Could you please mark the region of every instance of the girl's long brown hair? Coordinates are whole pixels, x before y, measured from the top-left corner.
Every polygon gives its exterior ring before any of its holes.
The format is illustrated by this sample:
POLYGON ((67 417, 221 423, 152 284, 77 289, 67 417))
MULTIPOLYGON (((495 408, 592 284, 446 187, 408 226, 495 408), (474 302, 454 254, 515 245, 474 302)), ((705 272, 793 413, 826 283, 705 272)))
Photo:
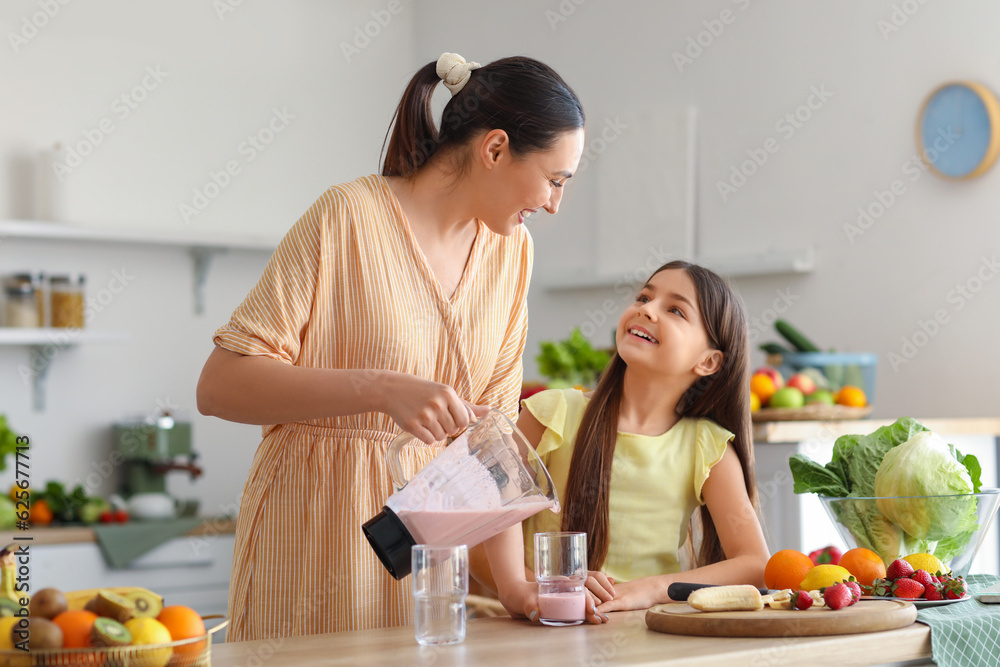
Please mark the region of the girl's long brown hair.
MULTIPOLYGON (((652 275, 671 269, 683 269, 692 279, 696 288, 699 307, 710 344, 723 353, 723 364, 717 372, 695 382, 682 397, 676 409, 681 418, 707 418, 735 434, 733 445, 741 464, 747 492, 754 509, 758 508, 749 401, 749 340, 747 320, 742 302, 722 278, 706 268, 683 261, 673 261, 658 268, 652 275)), ((612 462, 615 449, 626 364, 616 353, 603 373, 584 413, 575 443, 564 501, 562 529, 587 532, 589 569, 600 570, 607 556, 610 541, 609 518, 609 496, 612 462)), ((725 554, 707 506, 701 506, 700 513, 702 541, 696 561, 697 567, 726 559, 725 554)))

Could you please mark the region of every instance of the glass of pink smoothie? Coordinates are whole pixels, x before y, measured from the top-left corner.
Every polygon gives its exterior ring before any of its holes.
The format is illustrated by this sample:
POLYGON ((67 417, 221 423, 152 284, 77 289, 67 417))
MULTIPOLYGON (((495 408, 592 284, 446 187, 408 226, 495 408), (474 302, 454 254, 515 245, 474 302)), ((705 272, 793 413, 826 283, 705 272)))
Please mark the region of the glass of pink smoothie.
POLYGON ((587 561, 586 532, 546 532, 534 534, 535 576, 539 589, 539 619, 542 624, 554 626, 578 625, 585 620, 587 561))

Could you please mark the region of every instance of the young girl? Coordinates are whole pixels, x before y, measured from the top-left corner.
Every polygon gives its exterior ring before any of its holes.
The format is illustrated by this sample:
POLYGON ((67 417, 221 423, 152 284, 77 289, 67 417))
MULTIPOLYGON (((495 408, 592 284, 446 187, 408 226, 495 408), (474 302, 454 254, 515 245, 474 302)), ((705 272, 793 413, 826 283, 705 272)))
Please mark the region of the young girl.
MULTIPOLYGON (((394 581, 362 536, 361 524, 377 514, 393 490, 385 456, 388 445, 402 428, 427 443, 440 441, 469 424, 471 405, 492 406, 515 418, 522 377, 521 359, 527 327, 526 298, 532 263, 532 242, 522 222, 540 208, 554 215, 582 153, 584 116, 579 99, 555 71, 533 58, 508 57, 482 67, 450 53, 422 67, 409 82, 398 107, 381 174, 334 186, 320 197, 284 238, 255 288, 214 336, 215 348, 204 367, 197 391, 200 412, 264 428, 241 500, 229 596, 230 640, 252 640, 406 624, 413 615, 409 579, 394 581), (442 81, 452 95, 436 125, 432 113, 432 96, 442 81)), ((406 447, 401 458, 410 475, 440 451, 430 447, 406 447)))
MULTIPOLYGON (((653 274, 620 319, 616 334, 617 351, 591 397, 575 389, 543 391, 525 400, 517 426, 534 445, 550 473, 563 503, 561 516, 542 511, 522 525, 526 565, 533 568, 533 533, 561 530, 586 531, 591 576, 587 583, 600 612, 646 608, 669 600, 666 589, 674 581, 721 584, 748 583, 763 586, 763 573, 769 554, 755 510, 757 498, 750 421, 747 323, 741 301, 718 275, 702 267, 679 261, 665 264, 653 274), (681 573, 680 551, 688 539, 692 514, 699 508, 701 545, 694 569, 681 573)), ((593 623, 607 618, 589 615, 593 623)))

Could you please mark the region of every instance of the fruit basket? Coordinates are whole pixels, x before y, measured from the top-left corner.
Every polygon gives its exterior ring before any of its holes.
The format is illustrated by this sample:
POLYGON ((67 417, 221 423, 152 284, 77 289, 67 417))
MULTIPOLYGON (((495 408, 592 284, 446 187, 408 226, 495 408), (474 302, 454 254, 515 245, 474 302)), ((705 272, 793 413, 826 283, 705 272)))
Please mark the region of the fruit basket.
POLYGON ((787 377, 808 369, 816 369, 827 381, 832 388, 838 388, 844 385, 856 386, 863 390, 870 404, 875 402, 877 354, 867 353, 795 352, 781 355, 781 369, 787 377))
POLYGON ((789 421, 820 421, 853 420, 866 418, 872 413, 872 406, 857 407, 838 405, 817 404, 805 405, 800 408, 762 408, 751 413, 753 422, 789 421))
POLYGON ((205 616, 207 631, 203 636, 166 643, 118 647, 67 649, 43 649, 26 652, 19 650, 0 650, 0 664, 4 667, 210 667, 212 635, 225 628, 230 621, 220 616, 205 616), (209 621, 214 619, 218 622, 210 626, 209 621))

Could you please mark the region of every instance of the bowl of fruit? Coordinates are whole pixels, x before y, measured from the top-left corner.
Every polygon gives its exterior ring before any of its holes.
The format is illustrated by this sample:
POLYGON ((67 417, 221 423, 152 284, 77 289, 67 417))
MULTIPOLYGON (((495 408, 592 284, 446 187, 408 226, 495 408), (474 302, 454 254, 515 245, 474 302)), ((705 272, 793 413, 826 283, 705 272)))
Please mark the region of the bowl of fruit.
POLYGON ((754 371, 751 378, 751 410, 753 421, 824 420, 839 420, 860 419, 868 416, 872 410, 871 404, 874 398, 877 356, 869 353, 846 353, 824 352, 784 320, 777 320, 774 326, 791 347, 773 342, 765 343, 760 346, 767 354, 767 364, 754 371))
POLYGON ((16 546, 0 550, 0 564, 3 568, 0 613, 0 664, 9 667, 209 667, 213 634, 229 624, 225 618, 207 627, 205 621, 218 617, 203 617, 191 608, 181 605, 164 606, 161 596, 143 588, 127 587, 83 590, 65 593, 54 588, 44 588, 30 595, 13 590, 11 574, 17 567, 13 562, 16 546))

